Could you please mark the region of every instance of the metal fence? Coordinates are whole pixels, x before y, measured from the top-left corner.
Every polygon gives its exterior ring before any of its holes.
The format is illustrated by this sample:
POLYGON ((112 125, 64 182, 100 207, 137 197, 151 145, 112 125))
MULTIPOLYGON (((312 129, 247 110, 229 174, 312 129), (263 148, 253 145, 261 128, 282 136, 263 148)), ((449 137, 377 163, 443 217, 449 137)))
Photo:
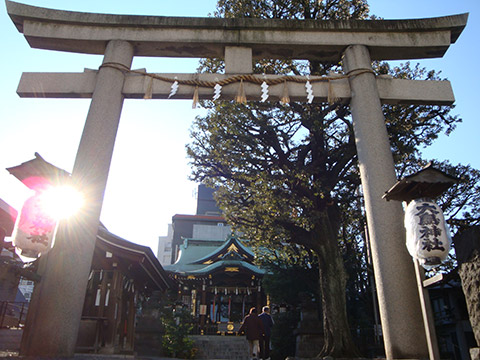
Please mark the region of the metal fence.
POLYGON ((218 325, 216 324, 205 324, 203 327, 198 324, 194 324, 193 328, 191 332, 191 335, 217 335, 218 333, 218 325))
POLYGON ((0 328, 20 328, 24 326, 29 302, 20 302, 0 301, 0 328))

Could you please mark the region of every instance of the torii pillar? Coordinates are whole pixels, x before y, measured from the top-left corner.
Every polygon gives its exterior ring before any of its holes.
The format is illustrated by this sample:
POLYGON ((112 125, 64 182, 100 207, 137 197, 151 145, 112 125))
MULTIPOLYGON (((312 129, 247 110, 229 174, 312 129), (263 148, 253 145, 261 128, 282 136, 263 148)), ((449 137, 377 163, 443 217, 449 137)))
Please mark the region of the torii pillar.
MULTIPOLYGON (((73 356, 94 242, 122 104, 124 98, 143 98, 150 80, 144 73, 129 71, 133 55, 156 56, 226 58, 226 74, 155 74, 172 81, 156 80, 151 89, 151 98, 168 98, 173 79, 195 81, 218 81, 235 74, 251 73, 251 60, 260 58, 299 59, 336 62, 344 55, 344 69, 348 78, 333 81, 337 98, 344 102, 350 102, 365 200, 386 354, 388 359, 421 359, 429 357, 412 261, 406 249, 402 210, 399 204, 385 202, 381 197, 396 181, 391 152, 381 107, 382 103, 399 103, 449 105, 455 100, 448 81, 416 81, 375 77, 371 69, 371 60, 396 60, 441 57, 466 26, 467 14, 428 19, 407 20, 331 21, 195 18, 174 18, 91 14, 44 9, 7 1, 8 14, 32 47, 54 50, 96 54, 104 54, 104 66, 98 71, 62 74, 40 74, 24 73, 17 91, 23 97, 93 97, 72 176, 90 194, 91 206, 74 223, 62 224, 56 246, 42 263, 42 280, 33 298, 22 345, 22 355, 51 356, 73 356)), ((294 82, 288 84, 291 101, 306 101, 305 84, 294 82)), ((328 87, 327 82, 312 82, 315 101, 327 101, 328 87)), ((247 99, 258 100, 261 92, 258 84, 244 83, 247 99)), ((180 86, 174 98, 191 100, 196 86, 180 86)), ((238 82, 223 87, 221 99, 232 99, 237 92, 238 82)), ((278 101, 282 94, 283 84, 270 86, 269 101, 278 101)), ((201 99, 212 99, 213 89, 200 86, 198 94, 201 99)))
MULTIPOLYGON (((72 175, 72 182, 82 190, 86 201, 81 215, 71 221, 62 221, 59 227, 54 248, 41 261, 39 272, 42 278, 36 285, 29 310, 21 345, 20 356, 72 356, 75 348, 91 264, 93 256, 104 194, 124 97, 122 93, 124 82, 124 73, 116 69, 106 67, 99 70, 91 103, 77 153, 72 175)), ((129 68, 133 59, 133 47, 129 42, 113 40, 106 45, 104 62, 115 62, 129 68)))
POLYGON ((356 45, 347 47, 344 54, 343 65, 346 74, 363 73, 349 78, 352 95, 350 104, 356 141, 358 160, 361 177, 373 262, 387 359, 397 358, 399 352, 394 348, 399 347, 403 357, 418 358, 419 344, 425 345, 424 354, 429 354, 424 339, 424 327, 421 322, 409 320, 422 318, 421 309, 418 305, 418 293, 416 288, 411 286, 415 278, 415 274, 411 259, 405 245, 405 230, 402 223, 403 211, 400 202, 387 202, 382 197, 388 187, 396 182, 394 163, 374 73, 364 71, 372 68, 370 56, 367 46, 356 45))

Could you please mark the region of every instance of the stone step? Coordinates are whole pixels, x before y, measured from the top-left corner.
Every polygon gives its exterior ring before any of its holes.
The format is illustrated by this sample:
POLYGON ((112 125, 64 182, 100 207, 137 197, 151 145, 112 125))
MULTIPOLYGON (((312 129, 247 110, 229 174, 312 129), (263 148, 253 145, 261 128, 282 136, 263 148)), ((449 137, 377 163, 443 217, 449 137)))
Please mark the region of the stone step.
POLYGON ((250 358, 248 352, 248 343, 244 336, 230 336, 208 335, 196 335, 191 337, 195 344, 195 346, 198 350, 196 358, 201 359, 220 360, 224 359, 229 360, 233 359, 238 360, 249 360, 250 358))

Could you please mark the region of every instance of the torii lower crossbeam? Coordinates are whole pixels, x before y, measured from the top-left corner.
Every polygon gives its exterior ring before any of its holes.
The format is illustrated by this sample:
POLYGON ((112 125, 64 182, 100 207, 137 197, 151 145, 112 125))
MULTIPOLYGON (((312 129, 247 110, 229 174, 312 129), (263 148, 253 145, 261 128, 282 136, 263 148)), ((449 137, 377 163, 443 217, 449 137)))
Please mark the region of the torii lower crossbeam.
MULTIPOLYGON (((21 97, 44 98, 91 98, 95 87, 98 70, 87 70, 83 73, 23 73, 17 92, 21 97)), ((451 105, 454 101, 454 95, 449 81, 426 81, 399 79, 382 76, 375 78, 381 102, 387 104, 422 104, 451 105)), ((172 83, 176 80, 182 81, 215 83, 226 79, 246 75, 204 74, 186 74, 174 73, 152 74, 152 77, 141 75, 142 70, 127 74, 125 78, 122 93, 126 99, 143 99, 152 78, 152 99, 165 99, 169 98, 172 83), (170 81, 162 80, 157 78, 170 79, 170 81)), ((342 102, 349 102, 351 98, 351 92, 348 78, 337 75, 338 79, 331 80, 329 85, 327 78, 317 77, 311 77, 314 98, 314 102, 325 102, 328 98, 328 87, 331 86, 336 100, 342 102)), ((259 83, 265 79, 269 80, 282 78, 281 76, 267 75, 248 75, 257 79, 257 84, 245 80, 244 87, 247 99, 257 101, 261 99, 261 89, 259 83)), ((300 82, 293 82, 287 81, 288 90, 291 101, 306 101, 307 94, 305 88, 306 77, 297 77, 300 82)), ((239 81, 234 82, 222 87, 220 100, 233 100, 238 91, 239 81)), ((177 92, 171 99, 193 99, 195 85, 180 85, 177 92)), ((284 84, 280 84, 269 86, 269 96, 268 101, 280 101, 284 84)), ((200 99, 208 100, 213 98, 214 92, 213 87, 199 87, 198 94, 200 99)))

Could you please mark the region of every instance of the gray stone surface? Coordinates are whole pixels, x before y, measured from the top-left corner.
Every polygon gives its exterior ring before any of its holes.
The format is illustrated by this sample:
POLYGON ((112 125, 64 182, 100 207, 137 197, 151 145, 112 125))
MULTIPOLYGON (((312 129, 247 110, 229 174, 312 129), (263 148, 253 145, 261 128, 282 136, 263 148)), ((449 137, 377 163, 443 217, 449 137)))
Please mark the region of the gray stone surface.
MULTIPOLYGON (((96 86, 77 154, 72 174, 72 183, 82 189, 87 200, 81 213, 75 218, 60 223, 55 242, 55 246, 46 256, 41 258, 38 272, 43 278, 35 287, 26 321, 25 334, 22 339, 21 355, 49 356, 53 354, 61 356, 71 356, 74 352, 86 290, 99 224, 99 220, 112 154, 123 102, 122 90, 125 76, 122 71, 106 67, 101 69, 96 80, 96 86)), ((105 51, 104 62, 113 62, 120 63, 129 68, 133 58, 133 49, 130 44, 122 41, 110 41, 105 51)))
POLYGON ((225 46, 225 74, 249 74, 253 72, 252 52, 252 48, 247 47, 229 46, 225 46))
MULTIPOLYGON (((47 98, 87 98, 92 96, 97 72, 92 70, 81 73, 23 73, 17 91, 21 97, 47 98)), ((407 103, 412 104, 423 104, 450 105, 455 101, 450 81, 422 81, 377 77, 376 82, 381 102, 391 104, 407 103)), ((175 76, 179 80, 198 80, 212 82, 226 78, 230 75, 218 74, 189 74, 166 73, 158 75, 173 81, 153 80, 152 99, 168 99, 175 76)), ((149 78, 136 74, 127 74, 123 90, 124 98, 143 99, 149 78)), ((336 99, 342 102, 350 102, 351 94, 348 78, 331 81, 336 99)), ((288 86, 289 94, 292 101, 306 101, 305 82, 294 83, 290 82, 288 86)), ((326 102, 328 97, 328 81, 319 82, 312 82, 313 91, 315 96, 314 102, 326 102)), ((245 92, 249 100, 260 100, 261 92, 259 85, 244 81, 245 92)), ((239 82, 222 87, 221 100, 233 100, 238 91, 239 82)), ((178 91, 172 99, 192 99, 195 86, 180 85, 178 91)), ((269 87, 269 101, 277 101, 281 98, 283 90, 283 83, 269 87)), ((200 99, 213 99, 213 88, 199 87, 198 92, 200 99)), ((266 79, 275 79, 281 77, 277 75, 265 75, 266 79)), ((311 76, 312 80, 320 77, 311 76)), ((261 80, 263 75, 257 75, 261 80)))
POLYGON ((177 358, 155 357, 149 357, 129 355, 112 355, 90 354, 75 354, 71 357, 36 357, 26 357, 18 356, 18 353, 14 352, 2 351, 0 349, 0 359, 11 360, 51 360, 55 359, 57 360, 61 359, 70 360, 177 360, 177 358))
POLYGON ((226 359, 245 360, 249 360, 248 351, 248 344, 246 338, 243 336, 199 336, 191 336, 198 350, 196 358, 201 359, 226 359))
POLYGON ((480 348, 471 348, 470 351, 470 356, 471 360, 480 360, 480 348))
POLYGON ((7 352, 18 352, 20 345, 21 338, 22 334, 22 330, 18 329, 8 329, 0 329, 0 351, 7 352))
MULTIPOLYGON (((368 72, 349 78, 352 92, 351 109, 366 211, 371 248, 386 355, 388 359, 428 358, 428 353, 420 303, 416 286, 416 279, 412 260, 405 247, 405 231, 403 225, 403 212, 400 202, 387 202, 381 197, 396 181, 393 159, 374 75, 368 72)), ((355 45, 346 48, 344 60, 344 70, 349 73, 371 69, 371 63, 367 46, 355 45)))
POLYGON ((459 274, 461 278, 463 291, 465 295, 469 317, 473 332, 478 346, 480 346, 480 251, 475 251, 469 261, 460 265, 459 270, 459 274))
POLYGON ((462 284, 462 288, 465 296, 470 321, 478 347, 480 344, 480 226, 475 226, 459 233, 453 238, 459 268, 458 272, 460 276, 462 284))
POLYGON ((212 57, 223 58, 225 46, 247 46, 252 48, 254 58, 282 58, 338 61, 347 45, 354 44, 363 44, 369 47, 372 59, 407 59, 441 57, 452 43, 456 40, 465 26, 469 14, 465 14, 428 19, 392 20, 349 20, 333 21, 311 20, 282 20, 238 18, 234 19, 208 18, 193 18, 96 14, 55 10, 35 7, 7 1, 7 10, 18 29, 23 32, 32 47, 73 52, 103 54, 106 42, 113 39, 135 42, 135 54, 141 56, 212 57))

